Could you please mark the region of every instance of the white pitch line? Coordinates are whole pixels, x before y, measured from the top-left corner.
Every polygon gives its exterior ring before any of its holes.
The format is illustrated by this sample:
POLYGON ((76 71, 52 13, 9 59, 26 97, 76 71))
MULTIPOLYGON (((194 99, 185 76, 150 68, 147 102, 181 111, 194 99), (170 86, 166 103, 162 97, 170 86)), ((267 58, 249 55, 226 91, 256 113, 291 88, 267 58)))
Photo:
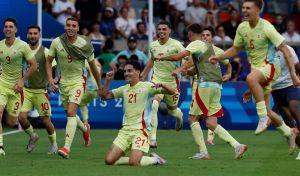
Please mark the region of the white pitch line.
POLYGON ((13 131, 7 132, 2 134, 3 136, 17 133, 24 131, 22 130, 15 130, 13 131))

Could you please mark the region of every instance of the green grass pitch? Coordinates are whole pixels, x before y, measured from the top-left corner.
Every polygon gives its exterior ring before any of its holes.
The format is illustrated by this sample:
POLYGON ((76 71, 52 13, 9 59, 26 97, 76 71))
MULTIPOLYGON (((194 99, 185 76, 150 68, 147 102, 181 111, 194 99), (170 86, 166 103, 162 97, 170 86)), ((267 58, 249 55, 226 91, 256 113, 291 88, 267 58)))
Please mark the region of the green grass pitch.
MULTIPOLYGON (((35 149, 32 153, 28 154, 25 149, 28 139, 27 135, 23 132, 4 136, 4 140, 6 155, 5 157, 0 157, 0 176, 128 176, 213 176, 300 176, 300 161, 295 160, 297 152, 292 156, 288 155, 288 147, 285 139, 276 131, 269 131, 259 136, 255 136, 253 131, 229 131, 233 136, 241 142, 248 145, 248 150, 241 160, 235 160, 234 155, 233 148, 216 137, 215 140, 215 146, 207 146, 213 160, 208 161, 187 159, 198 151, 192 137, 190 130, 185 130, 178 132, 171 130, 159 130, 158 135, 158 148, 149 151, 157 153, 168 161, 167 165, 163 166, 134 167, 124 166, 106 166, 104 163, 104 157, 118 131, 116 130, 91 130, 92 144, 89 148, 83 146, 83 141, 81 133, 77 130, 71 151, 70 159, 66 160, 57 155, 47 155, 49 142, 45 130, 37 130, 40 137, 35 149)), ((64 142, 64 130, 57 130, 57 136, 59 147, 63 146, 64 142)))

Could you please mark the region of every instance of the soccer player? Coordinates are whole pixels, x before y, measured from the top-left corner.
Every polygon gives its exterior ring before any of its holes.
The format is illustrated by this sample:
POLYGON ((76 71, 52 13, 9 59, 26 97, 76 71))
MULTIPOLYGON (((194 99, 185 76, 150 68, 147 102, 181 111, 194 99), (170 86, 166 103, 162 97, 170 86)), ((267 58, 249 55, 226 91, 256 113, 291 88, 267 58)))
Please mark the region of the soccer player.
POLYGON ((36 61, 33 54, 30 49, 28 45, 23 41, 15 37, 17 30, 17 23, 15 19, 11 18, 4 19, 3 31, 6 38, 0 41, 0 61, 2 68, 2 73, 0 76, 0 156, 4 156, 5 154, 3 143, 3 138, 2 131, 3 133, 2 123, 2 119, 4 108, 6 108, 8 115, 7 124, 12 128, 15 124, 21 108, 23 92, 24 82, 29 79, 32 74, 36 71, 37 67, 36 61), (29 65, 26 73, 22 75, 22 65, 24 57, 29 65))
MULTIPOLYGON (((203 134, 199 121, 200 120, 199 115, 193 115, 195 114, 199 114, 206 119, 206 127, 212 131, 227 143, 228 143, 234 148, 235 154, 235 159, 240 159, 247 149, 247 145, 241 144, 228 133, 222 126, 217 123, 217 118, 223 116, 223 111, 220 103, 222 82, 229 79, 231 75, 231 66, 228 66, 227 73, 222 78, 222 75, 219 63, 215 64, 209 63, 208 58, 217 53, 223 52, 220 48, 213 46, 211 42, 203 42, 202 39, 208 41, 208 38, 202 37, 202 29, 200 25, 195 23, 188 27, 188 37, 191 42, 185 49, 185 50, 177 54, 168 56, 159 57, 156 59, 162 60, 177 61, 188 56, 192 56, 192 58, 174 72, 172 74, 177 74, 183 71, 183 72, 191 66, 191 63, 194 63, 194 71, 196 71, 198 78, 198 82, 193 101, 190 110, 188 119, 194 139, 199 149, 199 153, 197 153, 190 159, 202 159, 206 160, 211 158, 208 152, 204 141, 203 134)), ((226 65, 230 64, 228 59, 222 62, 226 65)))
POLYGON ((183 120, 182 119, 183 115, 182 111, 178 108, 178 104, 180 93, 179 81, 178 77, 173 77, 170 73, 174 70, 180 66, 180 62, 160 61, 153 59, 157 56, 166 56, 172 54, 178 53, 184 50, 184 48, 180 42, 174 39, 170 38, 171 29, 169 23, 165 21, 160 21, 157 26, 158 32, 158 40, 151 43, 150 47, 151 57, 141 75, 141 78, 144 80, 153 66, 153 73, 151 81, 155 83, 163 83, 173 87, 177 89, 176 94, 170 95, 165 95, 161 94, 155 96, 152 105, 152 115, 151 121, 152 129, 150 135, 150 148, 156 148, 157 146, 156 134, 157 130, 158 121, 157 117, 157 113, 160 101, 163 100, 166 102, 168 110, 168 114, 176 118, 176 122, 175 127, 176 131, 178 131, 182 128, 183 124, 183 120))
MULTIPOLYGON (((211 27, 207 27, 203 29, 201 36, 203 41, 205 41, 209 43, 213 44, 213 38, 215 34, 215 32, 213 28, 211 27)), ((230 63, 227 64, 227 69, 226 74, 224 74, 222 78, 224 83, 230 79, 232 71, 232 68, 230 63)), ((210 145, 214 145, 213 139, 214 141, 215 134, 212 130, 208 129, 207 140, 207 144, 210 145)), ((220 54, 225 52, 217 47, 215 47, 215 54, 220 54)))
POLYGON ((109 72, 106 76, 106 80, 101 97, 103 100, 107 100, 117 98, 123 98, 124 106, 123 126, 113 144, 105 157, 105 163, 108 165, 112 165, 127 164, 135 166, 142 165, 140 166, 155 165, 162 165, 166 163, 166 161, 153 152, 150 156, 144 156, 144 153, 148 153, 149 147, 149 139, 148 135, 151 128, 150 121, 151 123, 151 103, 152 99, 155 94, 173 94, 177 91, 170 86, 162 83, 152 84, 154 83, 140 81, 141 65, 136 61, 128 61, 125 66, 124 71, 125 80, 129 83, 110 92, 109 89, 110 81, 114 78, 113 72, 109 72), (131 153, 129 157, 124 157, 127 150, 131 150, 131 153))
POLYGON ((19 121, 26 134, 28 134, 30 138, 28 144, 26 148, 27 152, 31 152, 34 148, 36 142, 39 138, 38 134, 34 132, 33 128, 28 119, 28 115, 32 108, 35 108, 39 114, 44 125, 47 131, 49 139, 51 144, 49 148, 48 154, 55 154, 57 151, 56 133, 53 125, 50 118, 51 116, 51 108, 48 95, 46 88, 48 81, 47 75, 45 67, 46 58, 48 55, 49 50, 43 46, 39 43, 40 35, 40 26, 33 25, 28 27, 27 36, 29 42, 29 46, 32 51, 35 55, 36 60, 37 64, 37 69, 25 83, 25 87, 23 91, 24 95, 24 100, 19 117, 19 121))
MULTIPOLYGON (((281 72, 279 78, 272 83, 272 92, 271 92, 274 101, 274 105, 273 109, 280 113, 280 114, 287 125, 292 128, 296 128, 295 127, 294 119, 296 121, 299 131, 300 127, 300 110, 299 112, 300 98, 299 89, 294 87, 289 72, 288 67, 284 59, 283 53, 277 49, 276 53, 279 59, 281 68, 281 72)), ((290 52, 297 72, 300 73, 300 64, 297 56, 293 48, 287 45, 290 52)), ((249 90, 243 97, 244 102, 251 101, 251 94, 249 90)), ((295 140, 299 148, 300 146, 300 137, 298 135, 295 140)), ((300 151, 296 159, 296 160, 300 160, 300 151)))
POLYGON ((67 19, 65 26, 65 33, 59 37, 55 38, 50 46, 49 55, 46 62, 46 68, 49 81, 49 85, 54 92, 56 88, 52 75, 52 71, 51 64, 54 58, 58 59, 57 60, 57 68, 60 74, 59 87, 61 99, 63 103, 67 117, 66 133, 65 138, 65 143, 64 147, 58 150, 58 154, 64 158, 69 158, 71 145, 76 131, 77 126, 83 133, 84 143, 88 147, 90 144, 89 125, 85 125, 76 114, 78 106, 80 103, 85 90, 85 77, 84 72, 85 60, 87 60, 91 69, 93 75, 97 81, 98 91, 98 96, 100 93, 101 85, 100 80, 100 76, 96 66, 94 58, 93 47, 90 41, 87 37, 76 34, 79 30, 78 19, 71 17, 67 19))
MULTIPOLYGON (((89 118, 88 113, 88 109, 87 105, 93 100, 97 97, 98 88, 97 85, 97 80, 96 81, 92 74, 89 66, 87 62, 86 61, 85 65, 87 73, 87 85, 86 92, 85 92, 79 105, 80 109, 84 124, 88 125, 89 124, 88 120, 89 118)), ((100 63, 96 60, 95 63, 97 67, 97 70, 101 76, 101 69, 102 67, 100 63)), ((98 80, 98 81, 102 81, 100 80, 98 80)))
POLYGON ((257 113, 259 117, 259 122, 255 132, 256 135, 263 133, 267 129, 268 125, 269 117, 278 130, 289 139, 289 153, 292 154, 296 148, 295 143, 295 138, 297 134, 296 130, 289 127, 283 122, 280 120, 279 116, 270 109, 270 102, 271 82, 277 79, 280 73, 280 67, 278 59, 275 56, 275 47, 279 49, 283 54, 289 68, 289 70, 294 86, 299 86, 300 82, 295 72, 295 69, 291 59, 291 55, 283 38, 269 22, 259 17, 259 15, 263 5, 263 0, 244 0, 242 10, 244 17, 244 22, 239 25, 235 37, 233 46, 224 53, 210 58, 210 62, 214 63, 220 60, 232 57, 238 54, 242 47, 244 47, 247 53, 249 61, 251 65, 251 71, 246 80, 251 92, 254 97, 256 104, 257 113))

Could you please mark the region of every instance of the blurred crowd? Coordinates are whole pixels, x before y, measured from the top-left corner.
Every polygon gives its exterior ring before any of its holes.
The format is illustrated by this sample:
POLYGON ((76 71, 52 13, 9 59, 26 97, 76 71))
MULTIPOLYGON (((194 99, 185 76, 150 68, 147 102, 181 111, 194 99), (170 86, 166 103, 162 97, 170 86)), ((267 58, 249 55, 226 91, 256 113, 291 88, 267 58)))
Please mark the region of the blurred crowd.
MULTIPOLYGON (((185 27, 192 23, 198 23, 205 27, 212 26, 215 30, 214 43, 224 49, 231 44, 234 38, 237 27, 241 22, 241 12, 240 12, 242 0, 153 0, 154 4, 153 14, 154 16, 154 24, 149 22, 148 0, 43 0, 43 9, 56 18, 58 22, 63 25, 69 16, 74 16, 80 18, 80 34, 89 36, 93 40, 102 42, 102 46, 101 53, 98 58, 104 63, 103 72, 105 73, 113 69, 116 71, 122 68, 122 63, 128 59, 138 59, 144 66, 147 62, 147 58, 145 54, 148 52, 148 38, 150 31, 155 41, 156 35, 155 23, 161 20, 166 20, 172 23, 172 37, 182 41, 187 42, 187 37, 185 27), (143 6, 138 5, 144 2, 143 6)), ((287 17, 280 14, 271 15, 269 14, 261 14, 268 20, 273 23, 275 27, 285 38, 287 43, 291 43, 300 46, 300 36, 298 32, 300 28, 300 0, 294 0, 292 14, 287 17)), ((240 58, 233 58, 232 63, 236 69, 234 73, 241 74, 242 63, 240 58)), ((242 76, 233 76, 232 80, 236 81, 245 79, 242 76)))

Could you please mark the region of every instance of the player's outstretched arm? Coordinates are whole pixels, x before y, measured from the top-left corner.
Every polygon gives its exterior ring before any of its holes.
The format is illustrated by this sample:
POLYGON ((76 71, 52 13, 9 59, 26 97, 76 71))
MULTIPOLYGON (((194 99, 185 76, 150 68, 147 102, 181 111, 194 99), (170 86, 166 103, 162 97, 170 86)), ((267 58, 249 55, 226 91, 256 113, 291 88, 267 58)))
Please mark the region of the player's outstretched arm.
POLYGON ((154 64, 154 60, 153 59, 149 59, 149 60, 145 67, 140 75, 140 80, 145 80, 147 76, 154 64))
POLYGON ((189 76, 193 76, 197 74, 197 71, 195 67, 192 67, 186 71, 186 74, 189 76))
POLYGON ((185 50, 183 51, 182 51, 179 53, 167 56, 158 56, 154 59, 160 60, 173 61, 179 61, 186 57, 190 55, 190 52, 186 50, 185 50))
POLYGON ((288 66, 292 81, 293 81, 293 85, 296 87, 299 87, 300 85, 300 81, 296 74, 295 67, 293 61, 291 57, 292 57, 290 52, 285 42, 283 42, 283 43, 279 45, 278 49, 283 53, 285 60, 288 66))
POLYGON ((99 72, 97 67, 95 63, 95 60, 91 60, 93 61, 88 62, 89 65, 93 75, 95 79, 96 80, 97 80, 98 91, 97 95, 98 93, 98 97, 101 93, 102 86, 101 83, 101 79, 100 72, 99 72))
POLYGON ((29 60, 27 60, 27 62, 29 66, 29 67, 26 73, 22 78, 22 79, 19 80, 16 86, 16 90, 14 90, 18 93, 22 91, 24 86, 24 82, 29 79, 32 74, 37 70, 37 65, 36 60, 33 56, 33 58, 29 60))
POLYGON ((102 90, 101 93, 101 98, 102 100, 106 100, 113 99, 114 97, 112 92, 110 91, 109 90, 111 80, 114 78, 114 73, 115 72, 111 71, 106 74, 106 78, 105 85, 104 85, 102 90))
POLYGON ((194 66, 192 58, 188 58, 190 59, 178 68, 174 70, 171 74, 173 75, 171 76, 178 76, 178 74, 186 72, 186 70, 187 70, 194 66))
POLYGON ((223 53, 222 54, 213 56, 209 58, 209 62, 213 63, 217 63, 220 60, 224 59, 228 59, 232 57, 237 55, 240 52, 241 48, 234 46, 233 46, 227 50, 223 53))

